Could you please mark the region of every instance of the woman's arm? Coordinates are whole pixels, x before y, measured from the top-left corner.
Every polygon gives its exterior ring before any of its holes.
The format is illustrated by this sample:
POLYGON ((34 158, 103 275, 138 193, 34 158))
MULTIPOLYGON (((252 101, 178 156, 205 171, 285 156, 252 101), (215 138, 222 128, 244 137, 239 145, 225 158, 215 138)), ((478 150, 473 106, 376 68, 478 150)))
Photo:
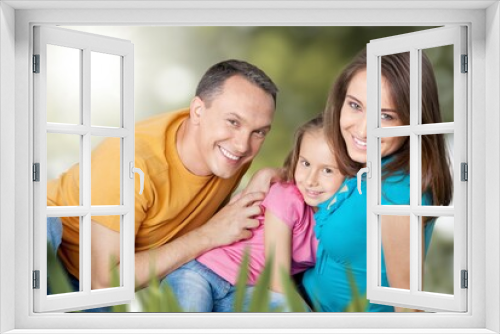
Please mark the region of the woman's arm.
MULTIPOLYGON (((384 253, 387 275, 390 287, 410 290, 410 221, 409 217, 403 216, 383 216, 381 225, 382 229, 382 244, 384 253)), ((412 310, 399 307, 395 307, 396 312, 410 311, 417 312, 419 310, 412 310)), ((423 253, 424 247, 421 248, 423 253)), ((421 232, 423 234, 423 227, 421 232)))
MULTIPOLYGON (((401 216, 383 216, 381 220, 382 238, 382 244, 384 253, 387 276, 390 287, 395 288, 410 289, 410 221, 409 217, 401 216)), ((399 307, 395 307, 395 312, 402 312, 406 309, 399 307)))
POLYGON ((266 262, 269 256, 273 256, 271 283, 270 289, 276 292, 283 293, 282 278, 281 276, 284 268, 286 273, 290 273, 291 263, 291 259, 292 233, 290 228, 282 221, 270 212, 268 210, 265 215, 264 227, 265 243, 265 254, 266 262))

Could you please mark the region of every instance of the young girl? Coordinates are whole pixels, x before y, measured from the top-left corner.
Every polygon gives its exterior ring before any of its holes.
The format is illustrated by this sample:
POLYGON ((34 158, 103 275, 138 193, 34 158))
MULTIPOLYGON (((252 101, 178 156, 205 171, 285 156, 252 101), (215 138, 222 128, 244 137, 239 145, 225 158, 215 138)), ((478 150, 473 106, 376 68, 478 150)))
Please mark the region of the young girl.
POLYGON ((317 205, 327 200, 336 193, 344 178, 338 171, 335 158, 324 135, 322 117, 319 116, 300 127, 296 132, 294 146, 284 164, 282 182, 273 184, 261 206, 266 214, 260 216, 261 225, 253 230, 253 236, 246 240, 211 250, 167 275, 161 284, 170 284, 183 310, 195 312, 208 312, 212 311, 227 312, 232 310, 236 283, 245 249, 249 248, 250 255, 248 285, 254 285, 264 267, 266 255, 274 254, 271 287, 271 308, 284 304, 280 274, 284 267, 292 276, 314 266, 316 258, 317 240, 314 235, 314 213, 317 205))

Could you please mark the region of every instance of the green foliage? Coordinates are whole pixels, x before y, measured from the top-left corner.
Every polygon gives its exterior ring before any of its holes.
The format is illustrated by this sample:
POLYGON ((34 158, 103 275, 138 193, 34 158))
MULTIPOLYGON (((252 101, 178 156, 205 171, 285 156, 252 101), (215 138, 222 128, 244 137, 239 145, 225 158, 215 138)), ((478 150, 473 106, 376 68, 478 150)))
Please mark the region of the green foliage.
MULTIPOLYGON (((299 293, 298 293, 292 280, 286 271, 282 271, 282 279, 287 305, 277 309, 271 309, 269 303, 269 288, 271 277, 271 269, 272 257, 266 261, 266 265, 255 286, 249 302, 249 309, 244 311, 243 307, 247 290, 249 255, 248 251, 246 251, 243 258, 236 286, 236 295, 234 305, 234 312, 280 312, 285 310, 289 310, 293 312, 304 312, 308 310, 306 305, 299 293)), ((143 312, 181 312, 190 310, 182 310, 171 288, 166 284, 161 284, 154 273, 154 269, 152 267, 148 287, 135 293, 143 312)), ((52 293, 65 293, 73 291, 71 285, 64 269, 48 245, 48 272, 50 273, 48 278, 52 293)), ((120 281, 118 267, 114 265, 111 271, 111 286, 120 286, 120 281)), ((119 305, 111 307, 111 312, 129 312, 129 305, 119 305)))
POLYGON ((66 272, 57 258, 51 245, 47 243, 47 270, 49 274, 47 278, 50 289, 52 294, 61 294, 71 292, 73 292, 73 290, 66 272))
POLYGON ((269 289, 271 277, 272 268, 270 259, 267 259, 265 267, 260 276, 255 286, 250 303, 248 312, 269 312, 269 300, 270 302, 269 293, 269 289))
POLYGON ((248 249, 245 249, 245 251, 242 262, 236 286, 236 289, 234 305, 234 312, 243 312, 243 307, 246 289, 248 277, 249 253, 248 249))
POLYGON ((282 270, 281 273, 282 284, 284 289, 284 293, 286 297, 288 306, 291 312, 307 312, 308 309, 304 301, 298 292, 293 281, 290 276, 286 270, 282 270))
POLYGON ((160 284, 158 279, 155 275, 151 275, 149 287, 137 292, 136 295, 140 303, 143 312, 183 312, 174 294, 168 284, 160 284))
POLYGON ((347 265, 346 273, 348 281, 350 286, 352 299, 351 301, 344 311, 345 312, 365 312, 368 304, 368 300, 366 299, 366 295, 360 295, 355 279, 354 275, 351 268, 347 265))

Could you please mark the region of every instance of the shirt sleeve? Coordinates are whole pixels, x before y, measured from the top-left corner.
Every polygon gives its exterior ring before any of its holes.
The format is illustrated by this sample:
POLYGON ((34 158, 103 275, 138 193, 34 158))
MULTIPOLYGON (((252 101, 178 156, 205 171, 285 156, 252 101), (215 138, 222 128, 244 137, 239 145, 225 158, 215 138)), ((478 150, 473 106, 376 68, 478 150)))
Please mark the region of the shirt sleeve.
POLYGON ((265 207, 266 211, 268 210, 287 225, 291 230, 294 226, 295 222, 299 221, 301 216, 303 215, 304 207, 304 202, 301 195, 296 186, 290 183, 274 183, 271 187, 262 204, 265 207))

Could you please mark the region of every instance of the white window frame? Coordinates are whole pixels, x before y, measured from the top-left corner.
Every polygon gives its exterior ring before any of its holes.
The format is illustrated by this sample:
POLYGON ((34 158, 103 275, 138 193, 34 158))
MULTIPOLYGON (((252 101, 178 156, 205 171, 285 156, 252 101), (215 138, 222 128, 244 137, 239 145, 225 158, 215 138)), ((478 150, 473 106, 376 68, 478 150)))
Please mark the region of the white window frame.
POLYGON ((34 269, 39 271, 39 288, 34 290, 34 312, 72 311, 104 306, 126 304, 134 300, 135 290, 135 246, 134 233, 135 229, 134 152, 135 125, 134 118, 134 45, 129 41, 50 26, 34 26, 34 53, 39 56, 38 73, 33 74, 34 90, 34 162, 39 163, 39 181, 33 184, 34 206, 34 269), (47 217, 71 217, 80 216, 79 265, 80 291, 71 293, 47 295, 47 217), (47 70, 47 45, 61 46, 77 50, 80 54, 80 97, 79 124, 47 123, 47 79, 50 74, 47 70), (47 206, 47 137, 49 133, 67 134, 80 137, 80 204, 75 206, 47 206), (119 273, 120 283, 119 287, 95 290, 91 289, 91 215, 120 215, 120 262, 119 273), (92 51, 117 56, 120 62, 120 126, 115 128, 91 125, 91 85, 92 51), (116 205, 91 205, 91 142, 92 136, 120 138, 120 169, 114 172, 120 173, 120 203, 116 205))
POLYGON ((430 311, 450 311, 463 312, 467 310, 467 290, 461 287, 461 270, 467 270, 467 223, 467 190, 469 182, 461 181, 460 165, 467 162, 467 130, 466 126, 467 104, 467 73, 462 73, 462 55, 467 55, 466 27, 457 25, 432 29, 374 40, 367 45, 367 85, 374 88, 368 91, 367 102, 368 111, 367 120, 367 163, 371 168, 371 176, 367 180, 367 297, 372 303, 406 307, 413 307, 430 311), (421 105, 421 60, 424 49, 453 45, 453 72, 454 122, 433 124, 421 124, 421 105), (427 292, 422 289, 422 262, 422 237, 421 216, 433 217, 450 216, 454 218, 453 241, 453 294, 448 294, 427 292), (425 134, 447 134, 454 134, 453 164, 453 206, 421 206, 421 173, 422 159, 421 136, 425 134), (380 119, 381 97, 381 60, 383 56, 407 52, 410 56, 410 124, 406 126, 390 127, 382 127, 380 119), (410 285, 408 290, 380 286, 381 270, 381 232, 380 223, 382 215, 395 215, 408 216, 410 227, 409 263, 410 285), (382 174, 381 165, 381 138, 407 136, 410 142, 410 205, 381 205, 382 174))
POLYGON ((63 333, 74 332, 67 328, 85 328, 90 333, 114 332, 144 333, 144 329, 136 329, 139 323, 162 332, 200 333, 208 331, 233 333, 235 328, 253 328, 255 332, 338 333, 348 331, 352 333, 392 332, 403 333, 457 333, 495 333, 500 331, 499 264, 500 178, 498 171, 500 152, 499 119, 500 100, 499 96, 500 12, 497 1, 430 2, 344 1, 296 1, 288 3, 281 1, 194 2, 188 1, 143 2, 83 1, 74 2, 28 1, 5 1, 0 4, 0 68, 2 72, 0 79, 0 219, 0 333, 43 333, 43 328, 58 329, 63 333), (469 142, 470 207, 468 213, 470 221, 468 251, 469 283, 468 296, 470 307, 468 313, 406 314, 275 314, 271 315, 251 314, 206 315, 172 314, 75 315, 67 314, 39 315, 32 313, 31 267, 32 263, 29 256, 32 243, 32 204, 29 199, 32 187, 29 177, 31 169, 32 116, 30 62, 33 24, 59 24, 96 25, 101 24, 134 25, 148 24, 181 25, 424 25, 430 26, 464 24, 470 28, 469 107, 468 131, 471 135, 469 142), (183 331, 174 328, 191 329, 183 331))

